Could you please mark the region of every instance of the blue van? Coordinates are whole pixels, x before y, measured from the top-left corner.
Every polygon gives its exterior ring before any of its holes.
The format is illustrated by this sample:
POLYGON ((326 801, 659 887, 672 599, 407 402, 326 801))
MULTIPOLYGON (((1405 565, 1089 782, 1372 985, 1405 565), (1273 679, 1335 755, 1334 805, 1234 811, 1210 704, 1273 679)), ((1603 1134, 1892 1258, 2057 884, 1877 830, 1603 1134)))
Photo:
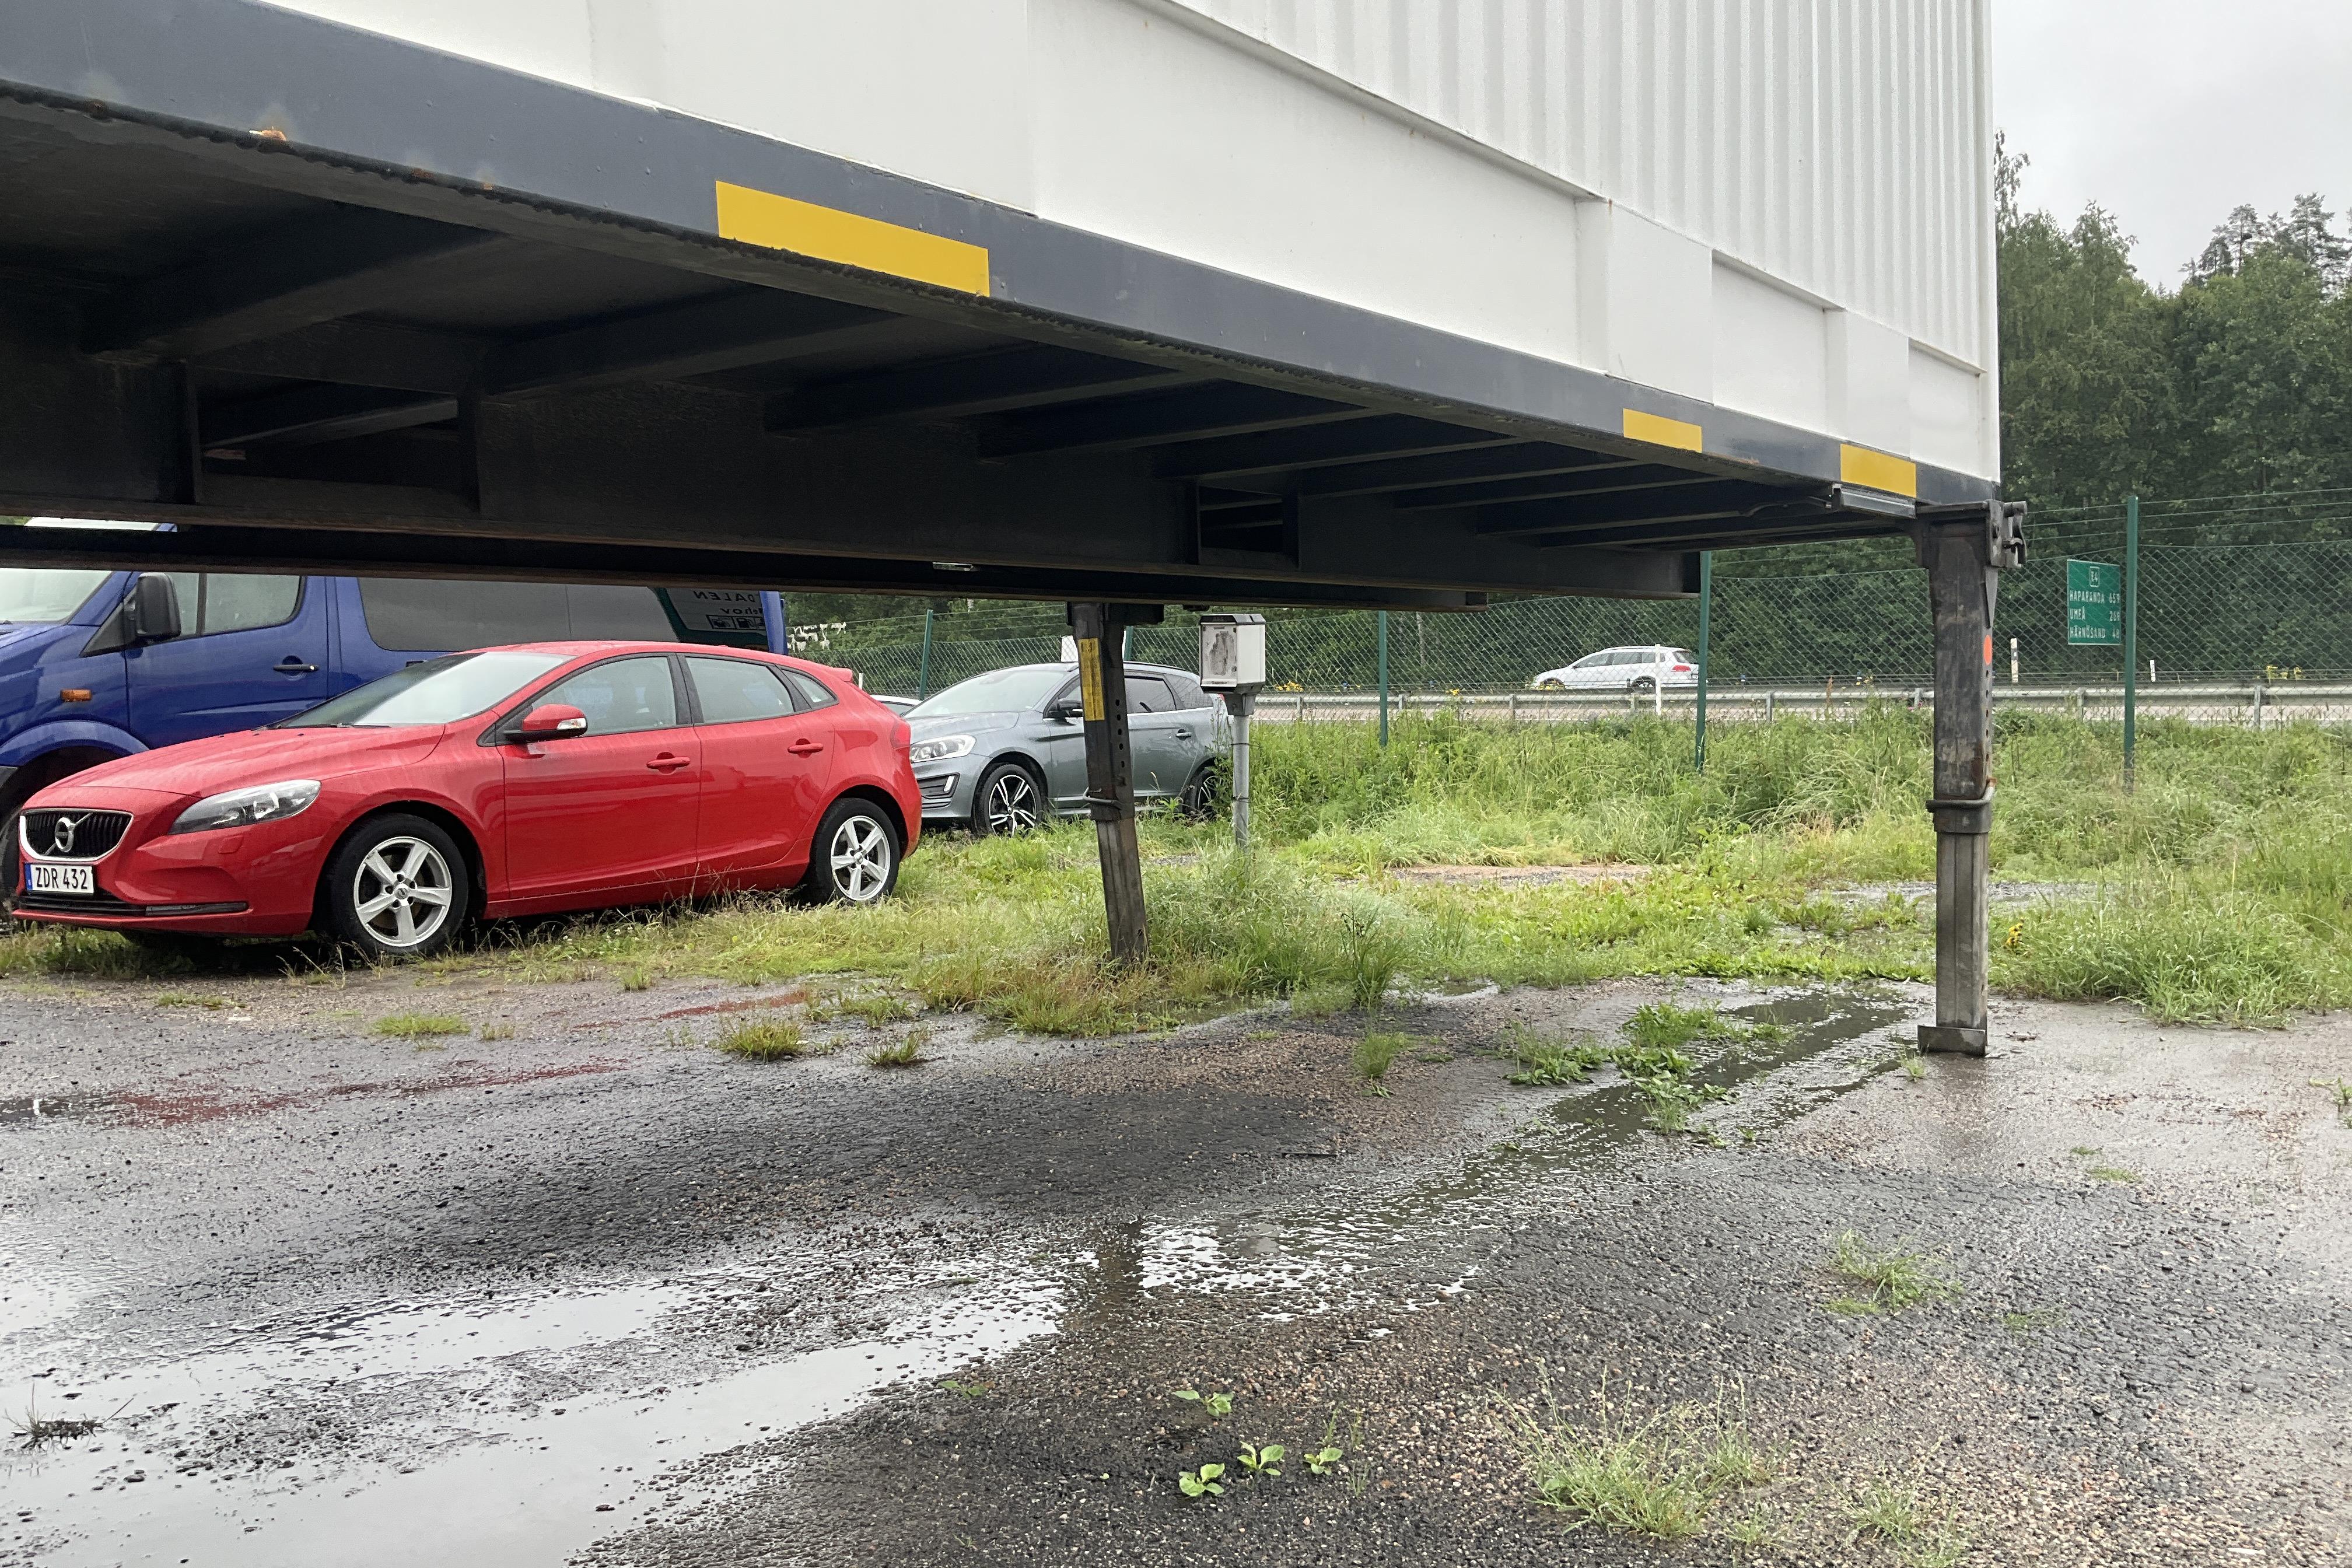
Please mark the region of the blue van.
POLYGON ((389 672, 446 652, 490 644, 604 637, 724 644, 783 651, 784 609, 779 595, 756 591, 281 575, 205 572, 140 573, 0 566, 0 863, 13 872, 17 851, 15 816, 38 788, 99 763, 163 745, 270 723, 389 672))

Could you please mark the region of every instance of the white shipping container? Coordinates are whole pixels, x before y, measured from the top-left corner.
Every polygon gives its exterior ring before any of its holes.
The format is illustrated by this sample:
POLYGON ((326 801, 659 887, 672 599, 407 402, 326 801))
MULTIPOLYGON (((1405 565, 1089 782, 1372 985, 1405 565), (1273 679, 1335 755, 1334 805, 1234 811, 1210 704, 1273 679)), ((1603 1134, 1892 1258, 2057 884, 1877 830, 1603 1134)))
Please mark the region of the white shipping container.
POLYGON ((737 126, 1196 262, 1982 479, 1999 472, 1986 0, 294 0, 294 8, 541 76, 737 126))

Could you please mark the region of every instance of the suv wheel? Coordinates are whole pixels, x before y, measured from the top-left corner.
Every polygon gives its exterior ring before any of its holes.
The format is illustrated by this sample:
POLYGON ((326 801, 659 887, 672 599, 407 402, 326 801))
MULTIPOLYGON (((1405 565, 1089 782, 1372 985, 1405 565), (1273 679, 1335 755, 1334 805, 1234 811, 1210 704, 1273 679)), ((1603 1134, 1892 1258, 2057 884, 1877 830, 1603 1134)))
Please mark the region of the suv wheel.
POLYGON ((879 807, 864 798, 851 797, 837 801, 824 816, 813 841, 810 865, 802 888, 811 899, 864 906, 880 903, 894 889, 902 849, 896 828, 879 807))
POLYGON ((421 816, 396 813, 364 823, 331 858, 319 893, 323 924, 328 933, 377 959, 423 956, 444 949, 463 925, 471 906, 470 871, 457 844, 442 827, 421 816))
POLYGON ((1045 791, 1034 773, 1017 762, 1004 762, 992 766, 982 777, 975 790, 971 827, 974 836, 1024 833, 1037 828, 1045 818, 1045 791))
POLYGON ((1656 690, 1657 683, 1654 677, 1641 677, 1635 679, 1630 685, 1628 689, 1633 694, 1639 696, 1649 696, 1656 690))
POLYGON ((1202 762, 1177 796, 1177 811, 1185 818, 1195 821, 1208 821, 1218 815, 1229 798, 1230 790, 1225 770, 1213 760, 1202 762))

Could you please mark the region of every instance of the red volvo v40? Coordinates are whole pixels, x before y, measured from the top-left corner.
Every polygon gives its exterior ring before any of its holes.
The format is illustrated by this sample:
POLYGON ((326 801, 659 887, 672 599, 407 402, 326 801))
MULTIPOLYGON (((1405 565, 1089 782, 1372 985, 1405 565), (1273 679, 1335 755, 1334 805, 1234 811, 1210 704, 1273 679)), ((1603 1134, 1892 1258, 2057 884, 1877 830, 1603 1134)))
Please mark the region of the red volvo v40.
POLYGON ((772 655, 661 644, 543 643, 465 652, 416 664, 269 728, 170 746, 92 768, 36 794, 20 816, 18 916, 183 942, 191 935, 326 933, 383 956, 425 954, 444 947, 468 921, 638 903, 735 889, 803 889, 813 896, 866 905, 887 896, 921 826, 906 723, 834 670, 772 655))

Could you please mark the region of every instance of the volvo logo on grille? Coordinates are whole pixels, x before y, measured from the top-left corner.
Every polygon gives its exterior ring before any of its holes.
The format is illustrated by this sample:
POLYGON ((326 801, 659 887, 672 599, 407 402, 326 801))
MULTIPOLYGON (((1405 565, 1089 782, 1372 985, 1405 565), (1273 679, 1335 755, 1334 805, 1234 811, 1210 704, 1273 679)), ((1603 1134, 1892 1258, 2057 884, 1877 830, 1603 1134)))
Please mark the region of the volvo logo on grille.
POLYGON ((50 852, 57 857, 68 857, 72 854, 79 824, 78 819, 60 816, 52 826, 50 852))

